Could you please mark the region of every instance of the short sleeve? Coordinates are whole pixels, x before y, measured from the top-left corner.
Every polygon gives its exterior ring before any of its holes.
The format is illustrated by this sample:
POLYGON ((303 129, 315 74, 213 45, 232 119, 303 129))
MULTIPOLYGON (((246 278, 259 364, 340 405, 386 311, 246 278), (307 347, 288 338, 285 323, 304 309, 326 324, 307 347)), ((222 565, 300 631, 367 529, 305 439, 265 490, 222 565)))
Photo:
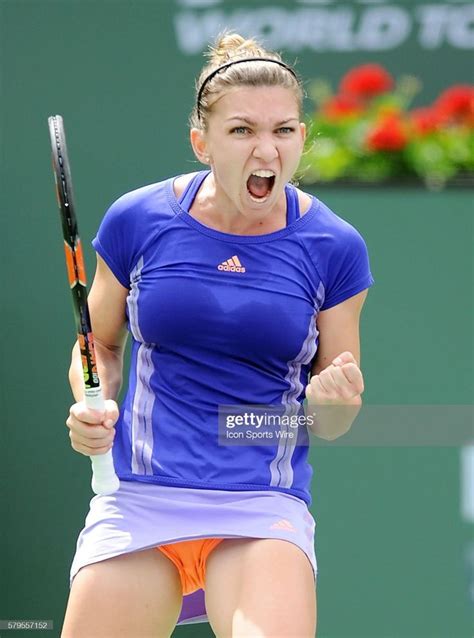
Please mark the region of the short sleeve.
POLYGON ((137 216, 133 204, 126 195, 112 204, 106 213, 101 223, 96 236, 92 242, 93 247, 106 263, 120 283, 126 288, 130 288, 130 273, 138 257, 137 216))
POLYGON ((343 226, 339 226, 336 240, 327 261, 325 283, 325 298, 320 310, 326 310, 338 304, 371 286, 374 282, 370 268, 368 252, 366 244, 359 232, 347 222, 343 226))
POLYGON ((107 211, 101 223, 96 236, 92 242, 93 247, 110 268, 116 278, 124 287, 129 288, 131 275, 139 260, 149 246, 175 217, 175 212, 170 204, 174 177, 163 181, 144 186, 123 195, 113 203, 107 211))

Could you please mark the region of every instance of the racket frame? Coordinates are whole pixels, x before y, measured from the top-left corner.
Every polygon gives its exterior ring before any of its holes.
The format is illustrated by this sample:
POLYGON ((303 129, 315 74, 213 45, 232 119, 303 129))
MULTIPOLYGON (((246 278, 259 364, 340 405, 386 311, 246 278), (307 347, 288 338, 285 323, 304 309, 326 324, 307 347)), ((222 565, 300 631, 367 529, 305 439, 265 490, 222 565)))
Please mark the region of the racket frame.
MULTIPOLYGON (((88 408, 104 412, 105 404, 97 370, 97 363, 87 298, 87 286, 84 256, 78 229, 72 180, 63 119, 59 114, 48 118, 53 168, 56 186, 56 193, 60 215, 68 280, 72 296, 74 314, 83 374, 84 392, 84 402, 88 408)), ((119 481, 114 468, 112 451, 110 450, 104 454, 91 456, 92 470, 92 488, 95 494, 105 495, 114 493, 119 487, 119 481)))

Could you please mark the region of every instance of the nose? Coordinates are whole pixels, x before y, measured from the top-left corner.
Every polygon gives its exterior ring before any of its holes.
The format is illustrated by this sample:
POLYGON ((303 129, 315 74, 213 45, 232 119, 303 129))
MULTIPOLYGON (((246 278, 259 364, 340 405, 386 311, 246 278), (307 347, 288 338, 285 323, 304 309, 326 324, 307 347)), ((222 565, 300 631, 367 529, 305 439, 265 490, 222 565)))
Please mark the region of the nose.
POLYGON ((274 140, 270 137, 266 136, 262 136, 257 139, 257 141, 253 151, 253 156, 256 158, 261 160, 266 163, 269 163, 274 160, 278 157, 278 150, 274 140))

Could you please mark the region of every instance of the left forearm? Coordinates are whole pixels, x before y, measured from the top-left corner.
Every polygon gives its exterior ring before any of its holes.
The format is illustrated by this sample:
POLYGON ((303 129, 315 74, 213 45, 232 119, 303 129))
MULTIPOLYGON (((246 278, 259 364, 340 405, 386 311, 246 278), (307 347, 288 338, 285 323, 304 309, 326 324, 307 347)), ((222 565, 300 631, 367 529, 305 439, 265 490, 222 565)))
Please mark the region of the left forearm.
POLYGON ((305 390, 307 402, 307 416, 311 415, 312 419, 307 419, 307 427, 315 435, 330 441, 342 436, 350 429, 360 410, 362 403, 361 395, 364 391, 364 381, 360 365, 360 351, 359 322, 361 309, 367 294, 367 289, 328 309, 319 313, 317 320, 319 335, 317 355, 312 365, 311 376, 305 390))
POLYGON ((308 400, 306 407, 306 413, 307 417, 311 416, 311 420, 307 418, 309 432, 323 439, 330 441, 335 440, 349 431, 359 412, 362 404, 362 400, 360 395, 357 396, 340 404, 333 403, 329 404, 322 404, 312 403, 308 400))

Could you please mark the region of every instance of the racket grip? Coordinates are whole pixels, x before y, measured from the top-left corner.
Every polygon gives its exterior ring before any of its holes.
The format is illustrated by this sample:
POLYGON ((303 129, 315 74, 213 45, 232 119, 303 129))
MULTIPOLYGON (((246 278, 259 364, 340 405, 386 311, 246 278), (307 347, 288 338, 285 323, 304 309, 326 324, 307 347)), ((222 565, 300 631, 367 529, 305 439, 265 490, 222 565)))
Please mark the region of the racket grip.
MULTIPOLYGON (((111 495, 119 489, 120 482, 115 472, 112 451, 110 450, 104 454, 93 456, 90 457, 92 466, 92 479, 91 484, 93 492, 98 495, 111 495)), ((97 388, 85 389, 85 403, 87 407, 95 410, 102 411, 105 409, 105 404, 100 386, 97 388)))

